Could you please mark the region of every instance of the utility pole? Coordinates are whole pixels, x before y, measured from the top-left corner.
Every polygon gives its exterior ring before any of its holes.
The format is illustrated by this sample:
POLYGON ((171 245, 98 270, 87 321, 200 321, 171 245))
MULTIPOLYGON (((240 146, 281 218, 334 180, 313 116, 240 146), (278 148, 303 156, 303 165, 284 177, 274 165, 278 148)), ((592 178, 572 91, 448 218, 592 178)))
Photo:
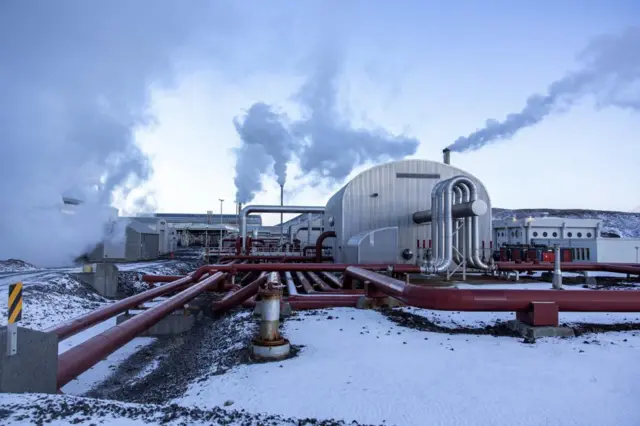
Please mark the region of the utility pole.
POLYGON ((222 217, 223 211, 223 205, 224 199, 219 199, 220 203, 220 222, 221 228, 220 226, 219 241, 219 256, 222 256, 222 249, 223 229, 223 215, 222 217))
POLYGON ((210 247, 208 233, 209 226, 211 225, 211 221, 213 212, 211 211, 207 211, 207 226, 205 232, 205 241, 206 259, 206 263, 209 264, 210 256, 210 247))

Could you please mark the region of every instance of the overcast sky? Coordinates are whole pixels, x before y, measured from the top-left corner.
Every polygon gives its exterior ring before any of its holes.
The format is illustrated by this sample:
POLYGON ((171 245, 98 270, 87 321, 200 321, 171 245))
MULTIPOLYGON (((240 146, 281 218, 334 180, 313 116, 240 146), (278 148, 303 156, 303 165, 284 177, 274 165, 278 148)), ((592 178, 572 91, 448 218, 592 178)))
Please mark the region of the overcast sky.
MULTIPOLYGON (((148 94, 143 103, 137 94, 134 103, 146 112, 146 120, 132 120, 136 144, 150 157, 151 178, 124 203, 120 193, 115 204, 125 209, 133 208, 132 199, 150 192, 145 208, 165 212, 218 212, 223 198, 225 212, 233 212, 236 193, 234 178, 236 158, 233 151, 241 142, 233 122, 258 101, 274 105, 294 118, 302 113, 292 98, 329 51, 336 55, 340 120, 358 128, 379 128, 420 141, 413 158, 441 161, 443 147, 483 127, 487 119, 500 119, 522 109, 529 95, 546 92, 548 85, 577 66, 576 57, 596 35, 621 33, 627 27, 640 24, 640 3, 634 0, 488 1, 326 1, 168 2, 138 1, 139 7, 122 7, 127 2, 112 2, 110 15, 96 6, 76 13, 76 2, 60 0, 65 7, 49 7, 47 19, 54 20, 57 13, 65 15, 67 29, 86 19, 82 32, 56 41, 61 52, 69 45, 81 43, 97 57, 119 51, 117 43, 136 45, 131 54, 117 57, 119 71, 108 74, 108 82, 128 82, 117 98, 126 106, 127 89, 148 94), (167 57, 160 72, 142 67, 151 50, 167 57), (128 60, 136 64, 135 79, 128 75, 128 60), (109 20, 126 20, 130 25, 110 25, 109 20), (100 32, 99 37, 84 36, 93 31, 100 32), (94 28, 92 19, 105 24, 94 28)), ((516 208, 543 207, 630 210, 640 207, 637 172, 640 149, 640 113, 613 107, 600 108, 596 97, 586 96, 568 110, 551 116, 507 139, 475 151, 452 154, 452 163, 476 175, 488 188, 495 207, 516 208)), ((340 186, 340 181, 311 186, 293 158, 288 170, 286 204, 323 205, 340 186)), ((263 178, 264 189, 251 203, 278 204, 280 191, 272 172, 263 178)), ((16 20, 33 21, 33 9, 16 7, 16 20)), ((87 145, 103 143, 98 136, 85 140, 87 145)), ((29 1, 30 6, 43 6, 43 1, 29 1)), ((50 61, 66 61, 64 53, 50 61)), ((359 165, 350 176, 369 166, 359 165)), ((640 90, 635 90, 633 101, 638 102, 640 90)), ((110 86, 103 89, 108 100, 110 86)), ((148 173, 138 173, 142 182, 148 173)), ((264 217, 269 224, 277 219, 264 217)))

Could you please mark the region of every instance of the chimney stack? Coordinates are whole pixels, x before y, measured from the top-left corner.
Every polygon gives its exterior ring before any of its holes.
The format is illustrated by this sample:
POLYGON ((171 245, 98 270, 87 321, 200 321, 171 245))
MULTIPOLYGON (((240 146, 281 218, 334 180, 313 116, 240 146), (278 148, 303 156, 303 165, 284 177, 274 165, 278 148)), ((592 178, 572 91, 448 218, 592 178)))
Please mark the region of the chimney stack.
POLYGON ((442 152, 443 152, 443 160, 444 164, 450 165, 450 151, 448 148, 444 148, 442 152))

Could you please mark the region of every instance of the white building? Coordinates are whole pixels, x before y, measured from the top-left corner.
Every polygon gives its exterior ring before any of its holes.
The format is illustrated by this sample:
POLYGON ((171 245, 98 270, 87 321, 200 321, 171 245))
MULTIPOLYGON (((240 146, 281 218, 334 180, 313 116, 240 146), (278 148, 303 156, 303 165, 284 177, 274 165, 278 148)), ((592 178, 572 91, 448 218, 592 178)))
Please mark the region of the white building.
POLYGON ((601 236, 602 221, 598 219, 580 219, 549 217, 540 218, 534 218, 498 220, 493 221, 493 240, 496 244, 496 248, 507 246, 527 245, 541 245, 552 246, 557 243, 562 248, 571 249, 574 261, 606 262, 615 263, 640 263, 640 239, 622 238, 605 238, 601 236))

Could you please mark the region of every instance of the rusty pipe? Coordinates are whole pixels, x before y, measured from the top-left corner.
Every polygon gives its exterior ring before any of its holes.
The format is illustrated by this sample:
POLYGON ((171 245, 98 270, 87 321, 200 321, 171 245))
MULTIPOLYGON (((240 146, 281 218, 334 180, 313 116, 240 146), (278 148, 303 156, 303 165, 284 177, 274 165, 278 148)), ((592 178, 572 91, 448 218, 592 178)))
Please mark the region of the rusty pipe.
MULTIPOLYGON (((232 256, 226 256, 221 259, 228 260, 266 261, 281 260, 281 255, 234 255, 232 256)), ((286 256, 286 262, 311 262, 316 261, 316 256, 286 256)), ((322 261, 331 261, 333 258, 329 256, 326 256, 321 258, 322 261)))
MULTIPOLYGON (((241 272, 254 271, 277 272, 283 272, 287 271, 292 272, 298 271, 305 272, 343 272, 348 267, 353 265, 347 264, 313 263, 263 263, 261 264, 245 264, 223 265, 208 265, 213 270, 227 272, 241 272)), ((425 271, 420 266, 407 264, 362 264, 357 266, 364 269, 395 272, 398 273, 419 273, 425 271)))
POLYGON ((59 389, 109 355, 151 327, 163 318, 180 308, 203 292, 216 285, 225 278, 226 274, 218 272, 202 281, 155 306, 101 333, 59 355, 58 362, 57 385, 59 389))
POLYGON ((315 246, 315 259, 316 263, 322 263, 322 249, 324 241, 328 238, 336 238, 337 234, 333 231, 325 231, 319 235, 316 241, 315 246))
POLYGON ((192 275, 179 278, 166 285, 154 288, 111 304, 60 324, 46 330, 49 333, 55 333, 60 341, 64 340, 78 333, 112 317, 126 311, 155 298, 175 291, 179 291, 191 284, 202 275, 210 270, 208 267, 202 267, 192 275))
POLYGON ((355 267, 349 267, 346 271, 347 275, 360 280, 369 282, 380 291, 409 305, 432 310, 467 311, 525 311, 529 309, 532 302, 551 302, 556 303, 560 311, 579 312, 640 312, 640 291, 602 291, 580 290, 563 291, 545 290, 471 290, 431 288, 414 285, 370 271, 355 267))
POLYGON ((228 293, 219 301, 213 303, 211 309, 214 314, 221 314, 237 306, 242 304, 257 295, 260 286, 266 283, 268 278, 268 277, 265 273, 258 278, 247 285, 243 287, 238 287, 228 293))

